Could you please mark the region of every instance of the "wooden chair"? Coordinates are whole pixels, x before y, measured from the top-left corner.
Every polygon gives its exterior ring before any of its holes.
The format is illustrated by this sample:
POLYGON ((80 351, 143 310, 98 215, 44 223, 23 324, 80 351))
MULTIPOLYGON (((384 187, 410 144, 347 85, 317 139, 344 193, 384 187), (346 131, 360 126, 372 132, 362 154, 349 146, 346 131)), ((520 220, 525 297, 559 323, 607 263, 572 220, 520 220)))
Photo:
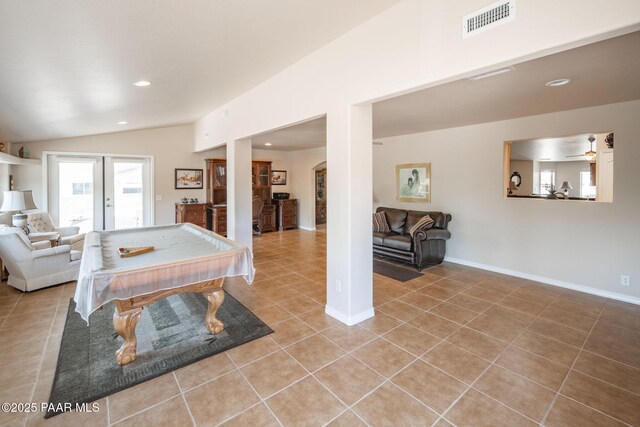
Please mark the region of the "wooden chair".
POLYGON ((252 200, 252 223, 253 231, 254 235, 262 235, 262 215, 261 215, 264 204, 264 201, 258 196, 254 196, 252 200))

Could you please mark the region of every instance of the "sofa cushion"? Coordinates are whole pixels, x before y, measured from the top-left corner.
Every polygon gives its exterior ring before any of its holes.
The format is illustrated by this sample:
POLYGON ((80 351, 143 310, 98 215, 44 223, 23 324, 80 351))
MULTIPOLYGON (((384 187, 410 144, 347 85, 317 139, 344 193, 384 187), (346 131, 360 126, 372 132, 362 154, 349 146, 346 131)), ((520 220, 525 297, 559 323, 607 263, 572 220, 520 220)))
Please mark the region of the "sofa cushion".
POLYGON ((385 238, 393 235, 397 235, 396 233, 388 232, 373 232, 373 244, 376 245, 382 246, 385 238))
POLYGON ((390 229, 386 219, 386 216, 384 212, 377 212, 372 214, 372 226, 373 232, 381 232, 385 233, 390 231, 390 229))
POLYGON ((446 229, 446 216, 442 212, 410 211, 407 214, 407 218, 404 227, 403 234, 409 234, 412 227, 422 218, 426 215, 429 215, 434 221, 433 228, 446 229))
POLYGON ((384 211, 387 219, 387 222, 391 230, 399 234, 403 234, 403 228, 405 224, 407 215, 407 211, 402 209, 386 208, 381 209, 379 207, 376 212, 384 211))
POLYGON ((50 215, 46 212, 37 212, 28 214, 28 227, 31 232, 50 232, 54 231, 55 227, 52 223, 50 215))
POLYGON ((82 256, 82 251, 72 250, 70 252, 70 257, 71 261, 73 261, 80 260, 82 256))
POLYGON ((415 223, 411 228, 409 232, 410 236, 413 237, 416 231, 421 229, 425 230, 430 228, 434 225, 434 221, 429 215, 425 215, 415 223))
POLYGON ((407 251, 412 251, 412 238, 408 235, 399 235, 395 234, 397 235, 392 235, 385 237, 383 242, 383 246, 396 249, 407 251))

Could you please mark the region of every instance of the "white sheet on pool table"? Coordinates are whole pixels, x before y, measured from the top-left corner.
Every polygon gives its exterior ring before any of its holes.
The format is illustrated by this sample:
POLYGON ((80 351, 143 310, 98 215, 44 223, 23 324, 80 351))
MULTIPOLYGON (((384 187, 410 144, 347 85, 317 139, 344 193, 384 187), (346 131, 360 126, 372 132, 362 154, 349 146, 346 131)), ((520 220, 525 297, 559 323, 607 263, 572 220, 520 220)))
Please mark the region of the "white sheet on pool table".
POLYGON ((243 276, 249 285, 253 280, 255 272, 250 251, 244 246, 204 229, 188 224, 172 225, 123 230, 91 232, 86 235, 84 249, 75 296, 76 309, 87 322, 91 313, 109 301, 143 295, 162 289, 170 289, 204 281, 231 276, 243 276), (118 247, 154 246, 154 251, 127 258, 120 257, 118 247))

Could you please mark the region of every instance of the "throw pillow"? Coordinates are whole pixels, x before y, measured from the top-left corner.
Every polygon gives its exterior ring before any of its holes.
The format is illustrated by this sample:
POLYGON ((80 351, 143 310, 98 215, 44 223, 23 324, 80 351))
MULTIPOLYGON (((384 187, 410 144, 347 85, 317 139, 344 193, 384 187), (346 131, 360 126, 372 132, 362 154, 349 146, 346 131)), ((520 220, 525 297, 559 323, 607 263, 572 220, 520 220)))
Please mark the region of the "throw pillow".
POLYGON ((410 236, 413 238, 415 232, 421 229, 426 230, 432 227, 435 222, 429 215, 425 215, 417 221, 415 225, 410 229, 410 236))
POLYGON ((374 232, 389 232, 390 230, 384 211, 380 211, 382 212, 373 213, 373 223, 372 227, 374 232))

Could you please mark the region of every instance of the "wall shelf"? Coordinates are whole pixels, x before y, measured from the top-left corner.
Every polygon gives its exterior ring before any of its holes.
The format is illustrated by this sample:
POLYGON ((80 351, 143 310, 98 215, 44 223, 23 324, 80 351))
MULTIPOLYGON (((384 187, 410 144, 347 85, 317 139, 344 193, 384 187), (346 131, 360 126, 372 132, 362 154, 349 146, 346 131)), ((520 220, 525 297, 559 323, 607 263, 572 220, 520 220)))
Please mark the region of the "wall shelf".
POLYGON ((22 158, 5 153, 0 152, 0 164, 5 163, 3 164, 22 165, 41 165, 41 159, 28 159, 22 158))

